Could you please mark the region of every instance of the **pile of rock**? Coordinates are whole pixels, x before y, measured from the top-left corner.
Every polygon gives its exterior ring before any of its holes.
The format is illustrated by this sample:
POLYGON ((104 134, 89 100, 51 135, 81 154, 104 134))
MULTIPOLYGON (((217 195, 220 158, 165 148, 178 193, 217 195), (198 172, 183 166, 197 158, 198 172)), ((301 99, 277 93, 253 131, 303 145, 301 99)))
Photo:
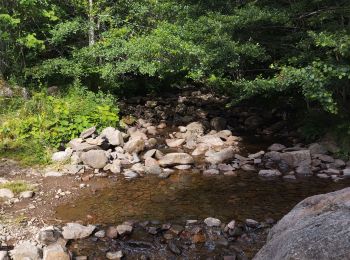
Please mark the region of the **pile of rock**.
MULTIPOLYGON (((238 138, 234 137, 231 131, 227 130, 223 130, 219 131, 213 130, 206 134, 204 125, 199 122, 193 122, 185 126, 178 127, 178 131, 169 133, 163 131, 167 124, 163 123, 156 126, 142 120, 138 120, 138 127, 129 127, 126 133, 112 127, 106 128, 98 135, 95 127, 86 130, 77 138, 70 141, 66 150, 54 153, 51 159, 55 162, 66 163, 62 168, 62 172, 68 174, 74 174, 83 173, 88 169, 93 169, 96 174, 104 175, 100 171, 107 172, 111 172, 115 174, 122 174, 127 178, 133 178, 147 174, 154 174, 162 177, 166 177, 175 170, 186 170, 192 168, 195 162, 195 158, 204 157, 207 164, 221 164, 234 158, 234 153, 238 138), (160 132, 167 138, 159 138, 160 132)), ((214 118, 211 124, 218 128, 220 124, 223 125, 219 118, 214 118)), ((51 171, 47 171, 46 176, 59 176, 63 174, 51 171)), ((233 167, 220 167, 225 171, 233 170, 233 167)))
POLYGON ((266 135, 283 136, 291 140, 297 136, 295 131, 288 129, 289 124, 287 122, 288 116, 291 111, 287 107, 270 110, 263 110, 259 107, 245 106, 243 105, 227 108, 226 104, 230 102, 230 97, 208 91, 201 91, 193 86, 189 86, 185 91, 182 87, 177 94, 173 94, 161 96, 134 97, 119 101, 119 106, 124 113, 133 115, 137 118, 143 118, 154 123, 163 120, 179 125, 185 125, 191 122, 213 119, 205 124, 209 128, 219 131, 227 129, 226 125, 229 121, 232 128, 237 132, 253 132, 256 134, 266 135))
MULTIPOLYGON (((327 146, 320 143, 315 143, 307 146, 299 145, 292 147, 287 147, 281 144, 274 144, 269 147, 267 152, 261 151, 245 156, 237 155, 237 146, 239 139, 229 130, 206 130, 205 123, 197 122, 190 123, 186 126, 179 126, 176 131, 169 132, 164 122, 156 126, 141 119, 139 119, 136 127, 129 127, 125 133, 112 127, 106 128, 98 135, 95 127, 86 130, 77 138, 70 141, 66 150, 54 154, 52 160, 58 162, 69 162, 62 167, 62 172, 68 174, 84 173, 88 169, 92 169, 97 176, 107 176, 107 172, 122 174, 129 179, 148 174, 156 175, 163 178, 168 176, 176 170, 187 170, 195 168, 202 171, 204 175, 216 175, 220 174, 235 176, 238 169, 249 172, 258 172, 259 176, 268 178, 281 176, 286 179, 296 179, 296 176, 310 176, 315 175, 321 178, 330 178, 337 180, 350 176, 350 164, 340 159, 335 159, 327 146)), ((223 119, 217 117, 212 119, 209 125, 217 129, 222 129, 226 124, 223 119)), ((48 171, 45 176, 61 176, 63 173, 48 171)))
MULTIPOLYGON (((131 238, 133 245, 139 242, 131 237, 134 230, 138 233, 143 231, 146 236, 150 236, 149 241, 153 241, 160 244, 153 247, 156 248, 162 247, 165 255, 163 256, 181 255, 184 250, 190 250, 195 247, 188 247, 189 244, 211 244, 209 250, 224 248, 230 248, 230 250, 225 250, 225 254, 233 255, 240 254, 244 255, 243 251, 237 252, 238 247, 228 247, 234 242, 238 240, 249 240, 250 234, 258 230, 270 227, 273 221, 269 220, 261 223, 251 219, 247 219, 244 223, 240 223, 233 220, 226 224, 222 223, 218 218, 208 217, 204 221, 192 220, 187 220, 185 225, 165 223, 163 224, 157 221, 147 221, 141 222, 127 221, 119 225, 100 228, 93 225, 89 225, 85 226, 78 223, 68 223, 61 228, 52 226, 46 227, 37 232, 35 239, 22 241, 16 245, 12 251, 0 251, 0 259, 28 259, 35 259, 54 260, 58 259, 67 260, 72 259, 73 255, 77 259, 87 259, 87 256, 76 256, 66 248, 67 243, 85 239, 90 239, 96 242, 100 240, 114 244, 116 240, 126 241, 131 238), (157 237, 162 237, 163 242, 158 241, 157 237)), ((104 254, 105 259, 120 259, 129 251, 123 252, 120 247, 100 252, 97 254, 104 254)))
POLYGON ((89 225, 90 226, 85 226, 75 223, 70 223, 63 227, 62 232, 59 228, 51 226, 41 229, 37 234, 36 239, 32 241, 26 240, 19 243, 10 251, 8 257, 8 252, 2 251, 3 257, 5 257, 0 259, 8 259, 9 255, 13 260, 26 259, 30 259, 37 260, 41 259, 48 260, 57 260, 55 259, 67 260, 72 259, 72 256, 66 247, 67 242, 72 239, 82 239, 88 237, 92 234, 95 229, 95 226, 89 225))
POLYGON ((236 164, 242 169, 248 171, 259 171, 258 175, 262 177, 275 177, 282 176, 286 179, 296 179, 296 176, 310 176, 315 175, 320 178, 331 178, 336 181, 345 178, 350 177, 350 162, 344 162, 343 160, 334 158, 326 146, 320 143, 314 143, 307 146, 302 146, 300 145, 288 148, 281 144, 272 144, 268 149, 268 152, 262 151, 245 157, 236 155, 236 164))

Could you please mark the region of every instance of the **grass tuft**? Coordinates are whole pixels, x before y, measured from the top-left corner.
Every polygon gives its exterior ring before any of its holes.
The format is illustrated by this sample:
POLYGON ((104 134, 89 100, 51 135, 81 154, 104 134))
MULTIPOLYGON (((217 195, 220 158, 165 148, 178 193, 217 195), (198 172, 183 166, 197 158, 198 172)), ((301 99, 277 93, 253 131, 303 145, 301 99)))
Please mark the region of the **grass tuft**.
POLYGON ((18 194, 25 191, 32 190, 33 190, 33 186, 23 181, 11 181, 13 182, 9 182, 2 184, 0 184, 0 189, 6 188, 4 189, 10 189, 13 193, 18 194))

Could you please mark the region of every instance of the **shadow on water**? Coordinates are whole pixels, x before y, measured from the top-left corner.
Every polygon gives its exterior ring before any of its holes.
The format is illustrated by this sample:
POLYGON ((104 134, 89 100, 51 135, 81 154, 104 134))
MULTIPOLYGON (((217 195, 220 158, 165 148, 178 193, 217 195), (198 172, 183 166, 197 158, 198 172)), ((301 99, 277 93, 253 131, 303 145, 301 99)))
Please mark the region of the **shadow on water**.
POLYGON ((203 177, 200 173, 183 172, 173 175, 167 179, 162 179, 152 176, 148 176, 142 179, 137 179, 130 181, 118 179, 114 185, 98 192, 94 195, 88 194, 69 204, 60 206, 57 210, 57 217, 65 221, 76 221, 80 220, 92 223, 107 224, 117 224, 129 219, 140 220, 157 220, 163 222, 183 223, 186 219, 203 219, 209 216, 216 217, 226 222, 233 219, 243 221, 247 218, 251 218, 261 221, 268 217, 277 220, 289 211, 299 202, 306 197, 337 190, 349 186, 350 181, 346 180, 336 183, 331 181, 314 178, 302 179, 292 182, 285 181, 281 179, 275 180, 260 180, 255 173, 240 172, 238 177, 221 176, 213 177, 203 177))

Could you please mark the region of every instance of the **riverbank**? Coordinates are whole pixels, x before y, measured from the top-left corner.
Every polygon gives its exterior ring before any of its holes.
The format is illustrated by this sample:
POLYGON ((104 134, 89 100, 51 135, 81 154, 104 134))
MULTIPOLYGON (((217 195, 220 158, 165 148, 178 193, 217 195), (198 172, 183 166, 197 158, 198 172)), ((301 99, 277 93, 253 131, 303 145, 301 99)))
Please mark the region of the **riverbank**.
MULTIPOLYGON (((298 202, 308 196, 340 189, 348 185, 349 163, 334 156, 335 143, 329 142, 305 144, 286 120, 284 111, 261 112, 255 108, 247 107, 224 108, 225 97, 190 91, 155 99, 139 97, 120 104, 122 113, 136 119, 124 130, 107 128, 99 134, 94 127, 82 133, 81 138, 70 141, 69 148, 54 155, 55 165, 45 169, 22 168, 10 160, 3 160, 0 175, 8 181, 25 181, 34 192, 32 197, 22 198, 18 193, 1 204, 3 236, 1 238, 3 249, 10 249, 26 240, 47 249, 47 244, 56 244, 61 232, 65 242, 58 250, 67 256, 66 246, 74 256, 92 256, 104 258, 108 252, 118 258, 121 253, 129 260, 139 257, 160 259, 178 256, 185 257, 236 257, 240 259, 251 258, 265 242, 268 229, 298 202), (96 226, 81 240, 74 236, 70 238, 62 233, 67 222, 72 222, 96 226), (50 225, 56 226, 58 230, 45 232, 58 234, 50 243, 38 240, 36 236, 50 225), (117 233, 120 225, 127 229, 123 234, 117 233), (114 236, 108 234, 114 227, 117 231, 114 236)), ((76 226, 78 230, 87 227, 76 226)))

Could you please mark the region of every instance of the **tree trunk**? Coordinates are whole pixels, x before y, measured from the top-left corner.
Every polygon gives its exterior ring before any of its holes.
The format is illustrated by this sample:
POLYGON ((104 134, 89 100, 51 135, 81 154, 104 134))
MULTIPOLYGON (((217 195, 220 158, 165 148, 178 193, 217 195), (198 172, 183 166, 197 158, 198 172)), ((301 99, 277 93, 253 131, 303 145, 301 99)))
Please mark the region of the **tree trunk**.
POLYGON ((95 31, 94 26, 95 26, 94 22, 93 7, 93 0, 89 0, 89 46, 90 46, 94 45, 95 41, 95 31))

